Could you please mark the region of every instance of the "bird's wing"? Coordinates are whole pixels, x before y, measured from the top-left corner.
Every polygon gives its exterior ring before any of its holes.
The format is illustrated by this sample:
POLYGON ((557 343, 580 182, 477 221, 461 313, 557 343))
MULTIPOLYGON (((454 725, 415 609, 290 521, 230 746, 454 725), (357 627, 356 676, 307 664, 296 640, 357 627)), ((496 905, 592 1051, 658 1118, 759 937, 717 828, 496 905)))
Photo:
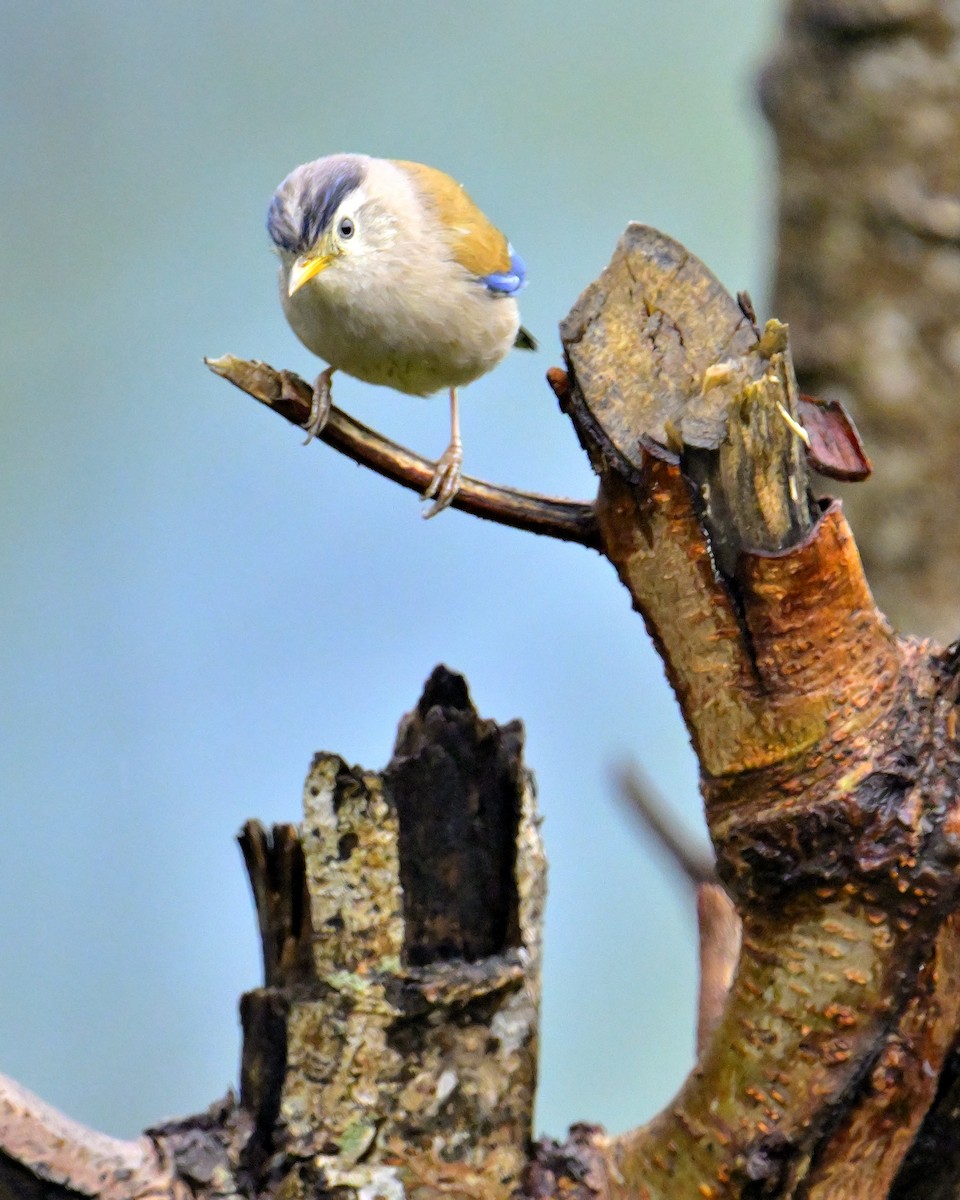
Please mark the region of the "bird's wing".
POLYGON ((440 170, 418 163, 395 160, 395 165, 408 173, 427 204, 432 207, 446 236, 453 258, 475 277, 486 282, 494 291, 515 290, 497 285, 497 277, 512 277, 514 273, 513 258, 507 239, 489 220, 459 183, 440 170))

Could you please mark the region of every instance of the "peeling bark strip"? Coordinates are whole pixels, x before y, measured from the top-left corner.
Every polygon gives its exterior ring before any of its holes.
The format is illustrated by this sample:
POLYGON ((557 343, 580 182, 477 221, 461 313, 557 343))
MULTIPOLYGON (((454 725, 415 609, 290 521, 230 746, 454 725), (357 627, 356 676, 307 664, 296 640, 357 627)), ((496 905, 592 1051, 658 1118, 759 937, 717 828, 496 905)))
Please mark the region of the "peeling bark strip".
POLYGON ((522 729, 517 722, 501 727, 476 715, 462 678, 439 667, 428 680, 421 702, 401 723, 394 757, 382 776, 349 767, 335 755, 317 755, 307 781, 300 833, 283 826, 271 837, 253 823, 242 834, 266 948, 268 985, 243 998, 244 1047, 241 1104, 255 1115, 256 1129, 246 1160, 263 1185, 285 1172, 284 1198, 315 1196, 317 1189, 350 1188, 362 1195, 417 1195, 420 1186, 451 1196, 507 1197, 527 1164, 535 1083, 544 866, 531 781, 521 761, 522 729))

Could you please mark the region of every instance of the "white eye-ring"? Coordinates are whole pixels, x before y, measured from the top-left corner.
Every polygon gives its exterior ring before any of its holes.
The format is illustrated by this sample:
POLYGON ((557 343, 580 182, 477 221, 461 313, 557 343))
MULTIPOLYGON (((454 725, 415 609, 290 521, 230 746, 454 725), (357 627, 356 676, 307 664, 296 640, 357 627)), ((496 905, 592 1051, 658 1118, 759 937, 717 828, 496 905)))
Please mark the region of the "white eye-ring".
POLYGON ((355 222, 349 217, 345 216, 340 221, 338 225, 338 234, 343 239, 348 239, 352 237, 355 231, 355 222))

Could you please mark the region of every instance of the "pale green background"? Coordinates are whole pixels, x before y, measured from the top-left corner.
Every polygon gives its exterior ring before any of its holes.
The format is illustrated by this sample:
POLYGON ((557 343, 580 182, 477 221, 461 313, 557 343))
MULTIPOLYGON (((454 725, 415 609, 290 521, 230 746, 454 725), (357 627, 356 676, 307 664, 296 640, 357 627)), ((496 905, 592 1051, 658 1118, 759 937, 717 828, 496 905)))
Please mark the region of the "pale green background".
MULTIPOLYGON (((317 367, 282 321, 263 219, 272 188, 295 163, 341 149, 425 160, 457 175, 526 257, 531 276, 522 311, 543 352, 515 357, 464 395, 465 470, 496 481, 589 498, 593 479, 542 375, 559 358, 555 325, 607 260, 628 218, 647 220, 686 242, 732 287, 765 293, 773 162, 753 97, 756 73, 776 33, 772 0, 573 0, 371 3, 3 3, 0 7, 0 382, 0 618, 0 784, 4 829, 0 866, 0 1067, 73 1115, 119 1135, 206 1105, 237 1078, 237 995, 260 979, 254 917, 233 835, 245 818, 296 820, 303 773, 317 747, 376 768, 388 759, 395 725, 438 660, 467 673, 481 713, 525 720, 551 858, 539 1128, 555 1133, 582 1117, 619 1129, 646 1118, 669 1098, 691 1063, 695 979, 694 922, 690 900, 613 800, 609 770, 628 755, 640 760, 690 826, 699 821, 694 760, 657 658, 612 569, 595 554, 447 513, 425 524, 415 498, 317 445, 303 450, 298 432, 205 371, 201 356, 232 351, 312 374, 317 367)), ((446 445, 446 407, 336 379, 339 404, 429 455, 446 445)))

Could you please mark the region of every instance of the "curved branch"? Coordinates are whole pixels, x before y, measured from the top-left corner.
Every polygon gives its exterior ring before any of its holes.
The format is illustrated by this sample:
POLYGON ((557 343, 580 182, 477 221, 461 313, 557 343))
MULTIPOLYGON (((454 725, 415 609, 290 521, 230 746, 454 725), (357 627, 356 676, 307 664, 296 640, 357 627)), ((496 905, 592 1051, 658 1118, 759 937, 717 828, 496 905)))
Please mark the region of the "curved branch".
POLYGON ((155 1144, 146 1136, 131 1142, 106 1136, 67 1117, 8 1077, 0 1075, 0 1199, 60 1200, 95 1196, 102 1200, 128 1200, 142 1196, 173 1199, 186 1193, 177 1189, 176 1177, 163 1162, 155 1144))
MULTIPOLYGON (((592 503, 572 501, 495 485, 465 475, 451 506, 487 520, 596 549, 601 545, 592 503)), ((318 438, 358 463, 407 488, 422 493, 434 474, 434 463, 393 442, 334 407, 318 438)), ((310 385, 291 372, 279 371, 263 363, 226 355, 218 359, 204 358, 207 367, 291 422, 303 428, 309 418, 312 392, 310 385)))

